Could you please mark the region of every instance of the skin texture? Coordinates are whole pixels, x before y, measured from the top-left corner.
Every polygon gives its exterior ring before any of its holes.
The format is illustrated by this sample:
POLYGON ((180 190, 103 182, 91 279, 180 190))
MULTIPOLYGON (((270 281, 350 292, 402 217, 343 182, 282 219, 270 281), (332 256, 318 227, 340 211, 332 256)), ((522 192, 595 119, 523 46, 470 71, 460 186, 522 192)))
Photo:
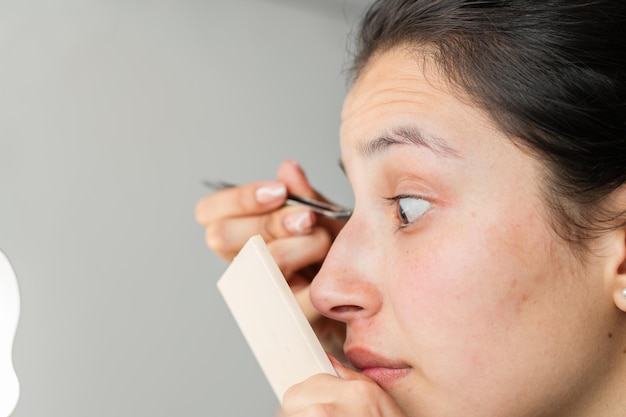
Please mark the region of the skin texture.
POLYGON ((400 47, 373 57, 350 91, 344 106, 341 133, 342 160, 355 194, 355 212, 337 237, 310 291, 311 302, 323 315, 346 324, 345 353, 362 374, 342 370, 343 379, 319 375, 287 392, 285 399, 285 415, 337 416, 402 415, 421 417, 478 416, 524 417, 535 416, 613 416, 625 406, 618 388, 625 380, 626 325, 623 312, 616 305, 616 290, 624 279, 624 230, 609 232, 590 245, 594 255, 583 263, 551 229, 542 189, 544 168, 497 129, 483 112, 452 94, 441 79, 434 64, 400 47), (400 408, 385 405, 391 397, 400 408), (408 210, 402 218, 398 209, 408 210))
POLYGON ((340 323, 326 319, 313 308, 309 296, 310 283, 327 253, 334 238, 345 222, 317 216, 306 207, 298 206, 284 206, 287 192, 295 195, 327 201, 311 187, 301 167, 294 160, 286 160, 279 167, 275 181, 259 181, 221 190, 203 197, 195 206, 195 218, 205 229, 206 242, 208 247, 226 261, 231 261, 251 236, 259 233, 267 243, 268 248, 289 284, 306 316, 313 326, 325 349, 338 357, 343 358, 342 346, 344 337, 344 326, 340 323), (295 227, 293 219, 300 220, 303 216, 310 220, 309 227, 295 227))
POLYGON ((206 196, 197 203, 195 210, 196 220, 204 227, 207 246, 225 260, 230 262, 251 236, 257 234, 261 235, 268 245, 269 250, 298 299, 309 321, 315 323, 322 318, 309 302, 309 284, 317 269, 310 271, 308 266, 321 263, 328 251, 332 240, 341 226, 324 219, 317 219, 314 213, 305 207, 297 206, 284 206, 287 192, 297 195, 322 200, 321 196, 311 188, 303 172, 296 162, 289 160, 282 163, 278 171, 276 181, 260 181, 226 189, 206 196), (297 227, 298 223, 302 225, 303 217, 308 227, 297 227))
MULTIPOLYGON (((280 165, 276 181, 261 181, 218 192, 201 199, 196 208, 196 219, 205 227, 208 247, 229 261, 251 235, 261 233, 321 339, 345 340, 333 323, 343 323, 347 329, 344 348, 359 373, 334 360, 339 378, 319 374, 293 387, 285 394, 283 415, 328 417, 421 416, 541 417, 620 416, 626 408, 622 387, 626 378, 626 298, 621 294, 626 285, 626 230, 617 228, 589 244, 592 255, 582 262, 550 228, 541 189, 544 168, 495 128, 486 115, 448 89, 431 62, 399 48, 374 57, 359 77, 345 102, 341 138, 343 165, 355 191, 355 213, 346 225, 311 216, 310 226, 296 230, 289 218, 303 216, 302 207, 283 207, 285 194, 261 192, 274 197, 259 201, 259 190, 280 188, 297 195, 321 198, 311 187, 299 166, 289 160, 280 165), (312 286, 309 272, 325 258, 332 240, 336 240, 312 286), (399 194, 405 197, 400 203, 392 199, 399 194), (320 313, 334 320, 320 319, 320 313)), ((626 187, 620 188, 608 201, 617 212, 626 208, 626 187)))

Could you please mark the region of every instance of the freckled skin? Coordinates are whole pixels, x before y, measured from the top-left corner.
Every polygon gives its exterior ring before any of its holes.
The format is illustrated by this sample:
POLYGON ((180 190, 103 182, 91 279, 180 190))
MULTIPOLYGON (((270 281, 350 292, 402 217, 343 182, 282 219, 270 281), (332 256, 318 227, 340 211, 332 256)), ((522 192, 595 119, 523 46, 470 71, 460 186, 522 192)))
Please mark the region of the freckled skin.
POLYGON ((452 95, 432 66, 420 67, 421 59, 398 48, 375 57, 359 78, 345 101, 341 134, 342 160, 355 194, 355 213, 340 233, 311 289, 311 300, 321 313, 347 324, 346 349, 359 346, 411 365, 412 372, 387 390, 410 417, 498 417, 603 416, 600 402, 614 393, 604 388, 625 374, 621 349, 607 339, 606 330, 623 322, 610 298, 611 291, 606 278, 606 258, 598 257, 583 265, 552 230, 540 187, 544 168, 493 126, 484 113, 452 95), (395 127, 409 124, 443 140, 456 151, 457 157, 443 156, 426 147, 409 144, 394 145, 372 155, 363 155, 363 144, 395 127), (397 206, 387 199, 403 193, 432 202, 429 211, 409 225, 400 225, 397 206))

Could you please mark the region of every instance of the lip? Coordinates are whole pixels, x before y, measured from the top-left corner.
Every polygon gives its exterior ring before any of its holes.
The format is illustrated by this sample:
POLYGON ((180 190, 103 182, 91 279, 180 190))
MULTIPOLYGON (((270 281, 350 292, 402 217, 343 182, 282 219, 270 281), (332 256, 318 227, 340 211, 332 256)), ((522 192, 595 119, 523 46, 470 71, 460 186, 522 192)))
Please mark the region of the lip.
POLYGON ((403 362, 390 359, 361 347, 351 347, 345 349, 345 354, 349 362, 362 374, 370 378, 383 388, 389 387, 408 375, 412 368, 407 364, 403 362))

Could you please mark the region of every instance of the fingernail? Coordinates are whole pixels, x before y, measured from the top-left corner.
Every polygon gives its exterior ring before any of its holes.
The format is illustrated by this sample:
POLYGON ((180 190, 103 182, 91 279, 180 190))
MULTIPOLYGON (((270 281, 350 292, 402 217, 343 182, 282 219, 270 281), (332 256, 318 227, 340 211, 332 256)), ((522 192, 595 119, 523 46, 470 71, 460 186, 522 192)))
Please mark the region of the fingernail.
POLYGON ((284 185, 280 184, 281 185, 266 186, 258 188, 255 195, 258 202, 263 204, 270 203, 282 198, 286 195, 286 189, 284 185))
POLYGON ((284 223, 285 227, 288 231, 300 234, 308 233, 311 229, 314 224, 314 216, 312 212, 307 210, 308 211, 294 213, 290 214, 285 218, 284 223))

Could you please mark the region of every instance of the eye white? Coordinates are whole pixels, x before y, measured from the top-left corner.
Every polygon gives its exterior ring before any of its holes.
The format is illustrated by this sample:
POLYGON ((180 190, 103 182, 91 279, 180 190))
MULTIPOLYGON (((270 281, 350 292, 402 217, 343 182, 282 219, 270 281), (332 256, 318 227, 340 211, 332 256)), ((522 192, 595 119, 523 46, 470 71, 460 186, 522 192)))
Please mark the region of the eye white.
POLYGON ((431 203, 425 200, 420 198, 409 197, 405 197, 398 200, 398 214, 404 225, 407 225, 412 223, 421 217, 430 207, 431 203))

